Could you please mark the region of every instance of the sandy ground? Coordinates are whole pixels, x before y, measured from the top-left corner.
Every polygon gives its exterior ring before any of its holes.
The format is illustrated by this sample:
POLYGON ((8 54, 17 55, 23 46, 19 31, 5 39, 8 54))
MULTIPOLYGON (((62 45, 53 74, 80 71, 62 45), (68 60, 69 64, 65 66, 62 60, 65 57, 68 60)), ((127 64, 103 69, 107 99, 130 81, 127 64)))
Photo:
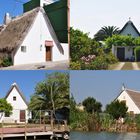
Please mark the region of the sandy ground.
POLYGON ((31 64, 21 65, 13 66, 2 68, 0 68, 0 70, 68 70, 69 66, 69 61, 60 61, 56 62, 52 62, 38 63, 31 64))

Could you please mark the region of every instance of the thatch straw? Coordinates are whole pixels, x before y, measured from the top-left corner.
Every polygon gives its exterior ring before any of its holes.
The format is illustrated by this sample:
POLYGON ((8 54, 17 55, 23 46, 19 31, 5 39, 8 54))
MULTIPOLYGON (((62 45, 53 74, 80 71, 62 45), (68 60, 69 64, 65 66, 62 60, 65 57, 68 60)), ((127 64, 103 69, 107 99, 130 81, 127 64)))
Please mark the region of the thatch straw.
POLYGON ((39 8, 37 8, 33 10, 26 13, 21 16, 18 17, 14 19, 7 25, 6 26, 3 30, 3 28, 0 28, 2 31, 0 33, 0 56, 2 56, 3 54, 3 57, 6 53, 8 54, 13 52, 11 51, 14 51, 20 46, 29 30, 32 25, 37 14, 39 10, 39 8))

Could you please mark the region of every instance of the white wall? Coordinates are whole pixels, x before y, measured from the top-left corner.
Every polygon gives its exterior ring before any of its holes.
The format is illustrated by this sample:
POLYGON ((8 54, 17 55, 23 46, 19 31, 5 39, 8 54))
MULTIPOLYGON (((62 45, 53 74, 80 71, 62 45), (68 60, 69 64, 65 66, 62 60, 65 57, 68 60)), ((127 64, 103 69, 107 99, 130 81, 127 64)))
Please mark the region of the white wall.
POLYGON ((54 46, 52 52, 53 50, 52 57, 52 61, 57 61, 68 60, 69 58, 69 47, 67 43, 61 43, 62 46, 64 51, 64 54, 61 54, 56 46, 54 46))
POLYGON ((117 58, 117 48, 121 48, 124 47, 125 49, 125 59, 131 59, 133 56, 134 58, 133 53, 133 48, 135 47, 129 46, 131 47, 127 46, 113 46, 112 48, 112 52, 117 58))
MULTIPOLYGON (((31 28, 29 33, 27 35, 21 46, 27 46, 27 52, 25 53, 26 52, 21 52, 21 47, 19 47, 19 48, 16 54, 15 53, 14 61, 14 65, 25 64, 36 63, 41 62, 45 62, 45 46, 42 46, 42 51, 40 51, 40 46, 43 44, 44 45, 42 38, 43 34, 42 35, 40 34, 41 30, 40 22, 41 24, 40 18, 40 14, 39 12, 34 23, 31 28)), ((45 30, 47 28, 41 27, 45 30)))
POLYGON ((126 35, 131 34, 131 36, 135 37, 139 37, 138 33, 137 33, 131 25, 130 23, 129 23, 126 28, 125 28, 121 34, 122 35, 126 35))
POLYGON ((50 33, 46 24, 46 22, 43 16, 42 12, 39 12, 33 25, 30 30, 30 31, 27 35, 21 46, 27 46, 27 52, 21 52, 21 47, 18 48, 16 55, 15 53, 14 61, 14 65, 25 64, 38 63, 42 62, 46 62, 46 53, 45 42, 46 40, 53 41, 54 47, 53 45, 52 54, 52 61, 55 61, 68 60, 69 57, 68 46, 67 44, 62 44, 64 49, 64 55, 60 53, 50 34, 50 33), (42 45, 42 50, 40 50, 40 46, 42 45))
POLYGON ((140 110, 139 109, 135 104, 128 94, 127 93, 126 91, 123 91, 119 97, 117 98, 119 101, 126 100, 126 105, 128 108, 128 112, 133 111, 134 111, 134 114, 140 114, 140 110))
POLYGON ((5 122, 7 120, 8 122, 8 119, 13 122, 17 121, 19 124, 20 120, 20 110, 26 110, 26 120, 27 118, 26 122, 27 121, 29 117, 28 114, 27 108, 29 108, 27 106, 18 92, 15 87, 14 87, 10 94, 9 95, 6 100, 7 100, 7 102, 11 104, 13 108, 12 115, 9 116, 11 117, 5 118, 5 122), (13 96, 16 96, 16 101, 13 101, 13 96))

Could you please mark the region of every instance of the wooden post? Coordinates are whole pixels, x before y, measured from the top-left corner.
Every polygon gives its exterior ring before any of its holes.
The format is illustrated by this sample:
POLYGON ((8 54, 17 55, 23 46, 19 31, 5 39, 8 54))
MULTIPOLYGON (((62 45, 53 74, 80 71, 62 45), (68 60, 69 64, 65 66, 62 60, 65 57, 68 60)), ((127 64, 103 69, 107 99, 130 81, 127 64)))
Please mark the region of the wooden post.
POLYGON ((67 130, 67 122, 68 121, 64 120, 64 128, 66 132, 67 130))
POLYGON ((27 140, 27 124, 25 119, 25 140, 27 140))
POLYGON ((1 136, 1 140, 3 140, 3 133, 4 121, 2 121, 2 129, 1 136))
POLYGON ((53 131, 54 128, 53 123, 53 111, 51 111, 51 130, 53 131))
POLYGON ((40 128, 41 126, 41 109, 40 111, 40 128))
POLYGON ((43 121, 44 125, 44 133, 46 131, 45 120, 45 111, 44 113, 44 123, 43 121))
POLYGON ((68 24, 68 40, 69 54, 69 62, 70 60, 70 0, 66 0, 68 1, 67 8, 68 6, 68 16, 67 20, 68 24))

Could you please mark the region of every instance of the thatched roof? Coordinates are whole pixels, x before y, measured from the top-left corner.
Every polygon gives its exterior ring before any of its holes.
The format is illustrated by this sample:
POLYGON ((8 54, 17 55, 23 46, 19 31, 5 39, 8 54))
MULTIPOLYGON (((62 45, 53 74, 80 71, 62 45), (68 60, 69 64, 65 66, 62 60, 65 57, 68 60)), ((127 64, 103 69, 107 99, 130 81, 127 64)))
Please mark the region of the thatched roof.
POLYGON ((139 109, 140 109, 140 92, 128 89, 126 89, 126 91, 130 97, 139 109))
POLYGON ((33 23, 33 22, 35 19, 39 10, 41 9, 39 8, 37 8, 33 10, 23 14, 24 15, 22 15, 11 20, 11 22, 5 26, 5 27, 0 33, 0 52, 5 53, 11 53, 11 52, 16 50, 23 41, 25 37, 33 23))

